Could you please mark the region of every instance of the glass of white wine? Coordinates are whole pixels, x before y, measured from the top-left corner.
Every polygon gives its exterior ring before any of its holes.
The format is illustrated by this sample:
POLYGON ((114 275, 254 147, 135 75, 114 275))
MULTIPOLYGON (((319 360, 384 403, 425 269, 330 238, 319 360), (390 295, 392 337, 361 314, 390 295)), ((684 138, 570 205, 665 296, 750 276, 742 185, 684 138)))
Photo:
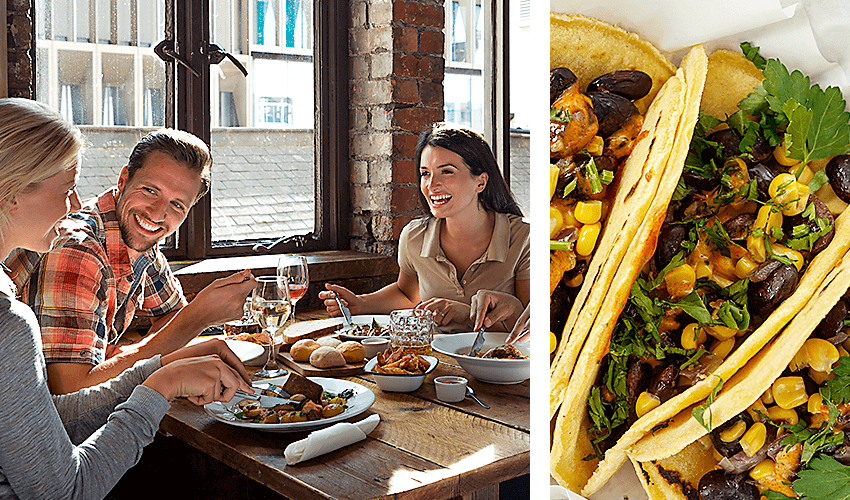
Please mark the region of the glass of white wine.
POLYGON ((262 369, 255 372, 255 376, 262 378, 270 378, 283 375, 288 372, 280 367, 275 357, 276 345, 275 339, 278 328, 286 322, 291 312, 291 303, 288 285, 284 282, 280 282, 276 276, 263 276, 257 278, 257 286, 252 293, 251 312, 258 324, 262 327, 269 338, 269 353, 267 361, 262 369))

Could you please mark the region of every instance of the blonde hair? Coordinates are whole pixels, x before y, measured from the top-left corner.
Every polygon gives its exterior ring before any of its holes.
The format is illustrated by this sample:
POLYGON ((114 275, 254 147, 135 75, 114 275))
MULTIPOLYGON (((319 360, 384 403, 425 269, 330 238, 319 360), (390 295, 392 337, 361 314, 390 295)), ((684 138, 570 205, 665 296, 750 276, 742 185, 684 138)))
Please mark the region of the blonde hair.
POLYGON ((18 98, 1 98, 0 103, 0 228, 7 227, 9 205, 16 195, 31 189, 41 182, 58 173, 74 169, 84 148, 84 137, 77 127, 69 123, 57 112, 37 101, 18 98))

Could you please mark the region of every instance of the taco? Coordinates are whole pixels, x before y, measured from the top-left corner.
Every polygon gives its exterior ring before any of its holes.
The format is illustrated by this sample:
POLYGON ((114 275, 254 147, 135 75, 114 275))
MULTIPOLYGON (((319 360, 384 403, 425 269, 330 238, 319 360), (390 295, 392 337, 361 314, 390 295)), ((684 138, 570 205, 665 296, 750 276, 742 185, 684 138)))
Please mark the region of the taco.
MULTIPOLYGON (((814 173, 808 165, 814 159, 828 157, 845 149, 850 131, 838 90, 814 88, 800 72, 790 73, 777 60, 762 60, 755 48, 744 45, 747 55, 762 69, 764 84, 743 97, 730 94, 731 85, 715 86, 724 92, 718 96, 707 83, 704 101, 714 103, 730 99, 741 108, 721 119, 702 114, 694 130, 688 156, 665 220, 646 259, 621 263, 616 276, 624 276, 629 298, 616 321, 595 325, 571 377, 570 391, 556 421, 552 455, 552 474, 557 478, 570 475, 571 468, 584 461, 596 468, 581 493, 592 494, 621 467, 634 444, 691 405, 702 403, 722 381, 728 381, 803 309, 847 250, 850 236, 846 215, 837 218, 817 194, 828 176, 814 173), (787 104, 789 97, 802 105, 787 104)), ((743 67, 744 57, 721 52, 721 58, 710 57, 708 82, 719 81, 743 67), (725 74, 730 57, 738 68, 725 74)), ((621 303, 613 285, 601 308, 616 307, 621 303)))
MULTIPOLYGON (((581 285, 573 301, 560 309, 553 307, 558 302, 553 294, 551 314, 566 318, 559 347, 551 368, 551 416, 566 400, 573 404, 576 399, 571 393, 574 388, 570 383, 580 353, 586 342, 597 341, 601 336, 591 331, 591 327, 612 321, 611 311, 620 310, 627 297, 630 286, 627 278, 616 276, 616 272, 626 256, 641 255, 647 251, 643 247, 654 243, 684 161, 697 113, 706 71, 706 58, 701 46, 696 46, 683 60, 681 68, 664 82, 649 106, 639 138, 625 163, 618 169, 615 182, 608 186, 609 195, 607 217, 592 258, 586 259, 580 281, 581 285), (620 303, 603 305, 603 299, 620 303)), ((645 52, 650 45, 636 36, 597 21, 577 16, 560 17, 552 15, 552 58, 559 63, 563 61, 563 52, 571 53, 575 59, 593 61, 595 72, 605 75, 605 71, 626 67, 620 57, 614 62, 615 66, 604 69, 598 67, 612 54, 627 54, 631 51, 645 52), (568 40, 575 44, 568 49, 558 51, 560 40, 568 40), (608 43, 595 40, 600 36, 610 36, 608 43)), ((591 474, 595 463, 579 461, 570 466, 568 474, 553 473, 562 485, 572 489, 579 489, 591 474)), ((557 280, 551 278, 559 261, 558 251, 553 251, 550 266, 550 285, 557 280)), ((574 449, 559 448, 553 451, 554 456, 565 453, 571 456, 578 454, 574 449)), ((574 279, 570 270, 558 277, 562 285, 574 279)), ((562 199, 555 199, 551 205, 566 204, 562 199)), ((653 47, 652 56, 664 58, 653 47)), ((560 196, 562 183, 558 183, 556 196, 560 196)), ((558 167, 564 167, 564 162, 558 160, 558 167)), ((571 165, 558 171, 570 171, 571 165)), ((581 445, 582 440, 574 440, 574 444, 581 445)), ((581 372, 579 379, 588 376, 581 372)), ((578 60, 574 65, 582 67, 578 60)))

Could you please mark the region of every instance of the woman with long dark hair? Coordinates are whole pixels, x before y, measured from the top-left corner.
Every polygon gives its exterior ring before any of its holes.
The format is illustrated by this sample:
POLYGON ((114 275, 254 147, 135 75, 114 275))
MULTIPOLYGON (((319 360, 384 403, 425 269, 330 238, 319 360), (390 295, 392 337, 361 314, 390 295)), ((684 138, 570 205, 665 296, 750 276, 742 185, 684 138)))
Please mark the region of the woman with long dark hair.
POLYGON ((491 149, 480 135, 472 130, 445 123, 436 123, 421 134, 415 152, 421 199, 430 212, 428 216, 412 220, 402 231, 399 242, 399 276, 398 281, 372 293, 356 295, 342 286, 330 284, 319 295, 332 316, 341 315, 333 294, 338 294, 354 314, 385 314, 393 310, 418 307, 433 311, 435 323, 446 333, 471 330, 470 301, 478 290, 485 289, 508 293, 518 298, 522 307, 498 323, 490 326, 495 330, 509 331, 528 303, 530 292, 530 260, 529 225, 523 221, 520 209, 502 176, 491 149))

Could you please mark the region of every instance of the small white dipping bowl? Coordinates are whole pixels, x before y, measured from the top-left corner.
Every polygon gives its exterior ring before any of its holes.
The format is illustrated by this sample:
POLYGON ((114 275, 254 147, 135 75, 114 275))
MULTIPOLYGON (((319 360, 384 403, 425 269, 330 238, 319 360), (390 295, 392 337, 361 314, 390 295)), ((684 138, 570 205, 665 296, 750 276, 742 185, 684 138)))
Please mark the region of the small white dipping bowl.
POLYGON ((424 374, 392 374, 376 372, 374 370, 377 363, 377 358, 373 358, 368 362, 364 368, 365 372, 373 376, 378 386, 382 391, 389 392, 408 392, 416 390, 422 385, 426 376, 435 369, 439 362, 434 356, 421 356, 429 362, 429 367, 424 374))
POLYGON ((451 376, 442 376, 434 378, 434 381, 437 398, 441 401, 451 403, 459 402, 465 399, 468 381, 465 377, 451 376))
MULTIPOLYGON (((475 331, 469 333, 447 334, 435 335, 431 347, 436 351, 454 358, 466 372, 481 382, 496 384, 514 384, 522 382, 530 378, 530 359, 488 359, 468 356, 476 335, 475 331)), ((493 348, 505 343, 508 333, 504 332, 486 332, 484 344, 480 352, 484 353, 493 348)), ((530 347, 529 342, 518 342, 513 345, 525 356, 529 355, 530 347)))
POLYGON ((370 359, 376 356, 378 352, 383 352, 390 346, 390 339, 387 337, 381 337, 377 336, 375 337, 368 337, 364 338, 359 342, 363 345, 366 355, 366 359, 370 359))

